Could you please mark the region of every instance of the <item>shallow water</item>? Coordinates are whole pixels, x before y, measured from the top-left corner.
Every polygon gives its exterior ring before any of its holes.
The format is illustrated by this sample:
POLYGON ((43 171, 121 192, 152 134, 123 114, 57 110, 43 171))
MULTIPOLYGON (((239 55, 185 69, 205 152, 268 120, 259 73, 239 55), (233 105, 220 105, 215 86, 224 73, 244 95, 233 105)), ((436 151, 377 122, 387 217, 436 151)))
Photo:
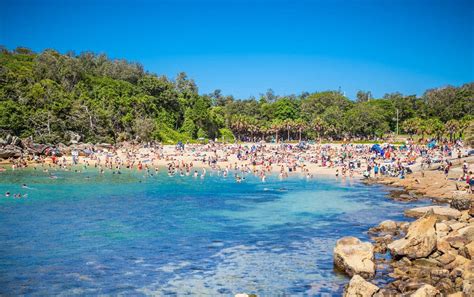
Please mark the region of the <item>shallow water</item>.
POLYGON ((349 279, 333 271, 332 250, 337 239, 350 234, 366 240, 367 229, 385 219, 402 219, 402 211, 409 206, 386 199, 386 189, 381 186, 367 186, 355 181, 321 177, 310 180, 295 177, 282 181, 270 176, 264 184, 252 175, 239 185, 231 178, 224 178, 215 174, 204 179, 189 177, 168 177, 164 170, 156 176, 146 178, 142 172, 125 171, 119 176, 108 173, 101 175, 91 171, 85 173, 55 172, 57 180, 40 171, 26 170, 0 174, 0 192, 28 193, 27 199, 0 198, 0 295, 115 295, 232 295, 240 292, 255 293, 260 296, 341 294, 342 286, 349 279), (30 189, 20 188, 24 182, 30 189))

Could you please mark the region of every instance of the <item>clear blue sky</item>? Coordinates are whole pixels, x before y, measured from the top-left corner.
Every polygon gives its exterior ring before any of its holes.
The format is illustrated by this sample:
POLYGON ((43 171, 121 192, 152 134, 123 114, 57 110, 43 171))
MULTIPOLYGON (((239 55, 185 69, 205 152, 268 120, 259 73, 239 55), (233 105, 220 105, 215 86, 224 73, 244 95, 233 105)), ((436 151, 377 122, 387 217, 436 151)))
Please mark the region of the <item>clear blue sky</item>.
POLYGON ((289 0, 285 1, 188 0, 162 1, 88 1, 46 0, 42 1, 0 0, 0 43, 10 48, 22 45, 38 51, 51 47, 62 52, 72 50, 77 53, 88 50, 104 53, 113 58, 123 58, 142 63, 146 70, 173 77, 180 71, 184 71, 197 82, 201 94, 220 88, 224 94, 232 94, 239 98, 245 98, 251 95, 257 96, 271 87, 278 95, 340 88, 353 99, 358 89, 369 90, 377 97, 387 92, 400 91, 405 94, 421 94, 426 89, 450 84, 459 85, 474 80, 474 1, 447 0, 401 1, 392 0, 312 1, 289 0))

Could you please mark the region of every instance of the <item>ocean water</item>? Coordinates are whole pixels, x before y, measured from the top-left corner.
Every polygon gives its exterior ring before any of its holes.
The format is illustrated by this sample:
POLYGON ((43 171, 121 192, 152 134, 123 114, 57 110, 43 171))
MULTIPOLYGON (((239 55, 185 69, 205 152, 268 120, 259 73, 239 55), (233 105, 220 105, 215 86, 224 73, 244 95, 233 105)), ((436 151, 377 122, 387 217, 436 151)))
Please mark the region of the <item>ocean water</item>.
POLYGON ((350 235, 367 240, 366 230, 385 219, 403 219, 403 210, 411 205, 394 202, 386 198, 387 189, 381 186, 366 186, 359 182, 318 176, 310 181, 296 176, 280 181, 277 176, 270 176, 265 183, 250 175, 240 185, 231 178, 208 174, 204 179, 178 176, 169 177, 164 170, 154 176, 145 176, 143 172, 125 171, 120 176, 109 172, 101 175, 93 171, 79 172, 54 172, 57 178, 53 179, 38 169, 0 173, 0 288, 0 295, 62 296, 83 295, 230 296, 240 292, 254 293, 260 296, 338 296, 349 279, 333 270, 332 250, 338 237, 350 235), (6 192, 28 194, 26 199, 4 198, 6 192), (25 182, 27 189, 21 187, 25 182))

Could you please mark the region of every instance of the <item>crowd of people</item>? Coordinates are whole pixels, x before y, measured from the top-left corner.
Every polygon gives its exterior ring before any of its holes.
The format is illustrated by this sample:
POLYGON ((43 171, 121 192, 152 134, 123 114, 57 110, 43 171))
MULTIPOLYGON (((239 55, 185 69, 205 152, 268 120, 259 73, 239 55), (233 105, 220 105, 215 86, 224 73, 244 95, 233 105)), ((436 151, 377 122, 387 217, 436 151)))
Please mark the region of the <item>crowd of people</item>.
MULTIPOLYGON (((92 168, 103 174, 107 171, 120 175, 125 170, 135 170, 142 171, 149 176, 157 175, 161 167, 166 169, 169 176, 191 176, 195 178, 205 178, 209 170, 224 178, 233 177, 238 184, 244 181, 247 174, 253 174, 265 182, 268 175, 275 173, 281 179, 297 174, 310 179, 319 174, 329 174, 339 178, 379 178, 383 176, 398 177, 402 179, 416 169, 422 171, 432 169, 443 170, 448 178, 452 160, 467 155, 466 149, 461 141, 452 144, 422 145, 407 141, 404 145, 397 146, 390 144, 375 145, 353 144, 310 144, 304 143, 294 144, 290 143, 270 144, 266 143, 228 144, 213 142, 206 144, 187 144, 179 143, 175 146, 165 146, 158 144, 123 144, 119 146, 100 147, 90 146, 79 148, 71 148, 66 152, 54 150, 51 156, 28 156, 10 161, 12 170, 30 167, 42 170, 53 179, 57 177, 49 170, 61 170, 81 172, 81 166, 85 169, 92 168)), ((471 190, 474 178, 467 162, 463 163, 463 174, 459 179, 465 181, 471 190)), ((10 197, 10 193, 6 193, 5 197, 10 197)), ((0 167, 3 172, 6 167, 0 167)))

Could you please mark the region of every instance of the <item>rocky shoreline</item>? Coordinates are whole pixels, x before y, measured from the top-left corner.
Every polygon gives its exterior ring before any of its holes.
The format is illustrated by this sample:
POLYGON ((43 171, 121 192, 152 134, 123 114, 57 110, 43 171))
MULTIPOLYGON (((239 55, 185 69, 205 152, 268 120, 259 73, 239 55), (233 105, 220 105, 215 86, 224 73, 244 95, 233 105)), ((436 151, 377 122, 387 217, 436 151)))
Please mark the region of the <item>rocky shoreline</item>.
MULTIPOLYGON (((396 201, 409 202, 421 199, 431 199, 434 205, 409 209, 405 213, 406 217, 416 218, 415 222, 403 222, 385 221, 367 231, 372 242, 363 242, 353 237, 340 238, 334 249, 334 267, 352 277, 344 292, 344 296, 474 296, 474 195, 464 190, 465 182, 456 181, 459 168, 455 168, 446 179, 443 173, 434 169, 425 171, 418 170, 404 179, 394 178, 383 178, 367 180, 368 184, 377 183, 394 187, 389 196, 396 201), (386 279, 387 283, 378 286, 373 283, 376 272, 382 275, 376 277, 386 279)), ((456 163, 460 164, 465 159, 460 159, 456 163)))

